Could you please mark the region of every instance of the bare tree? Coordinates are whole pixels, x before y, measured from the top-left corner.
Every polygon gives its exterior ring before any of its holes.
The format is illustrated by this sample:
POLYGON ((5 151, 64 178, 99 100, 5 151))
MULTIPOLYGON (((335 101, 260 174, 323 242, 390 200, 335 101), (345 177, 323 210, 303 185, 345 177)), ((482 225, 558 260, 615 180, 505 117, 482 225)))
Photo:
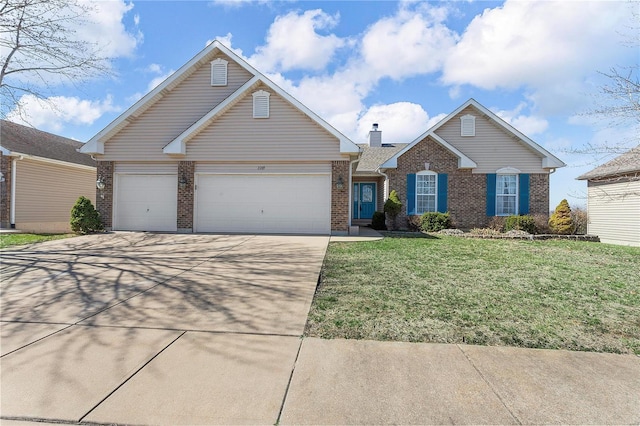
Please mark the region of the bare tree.
POLYGON ((101 46, 97 43, 90 43, 78 36, 78 30, 87 23, 94 6, 90 3, 77 0, 0 0, 0 95, 2 99, 0 114, 3 118, 13 107, 18 106, 20 97, 25 94, 30 94, 45 102, 52 88, 63 83, 77 84, 92 77, 110 74, 109 59, 100 54, 101 46))

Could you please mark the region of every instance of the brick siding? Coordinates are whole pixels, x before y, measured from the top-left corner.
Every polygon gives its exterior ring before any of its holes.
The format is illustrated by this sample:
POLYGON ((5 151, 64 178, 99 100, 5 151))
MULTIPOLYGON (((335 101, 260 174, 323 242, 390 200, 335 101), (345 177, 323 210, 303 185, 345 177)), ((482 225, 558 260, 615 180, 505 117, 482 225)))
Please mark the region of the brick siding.
MULTIPOLYGON (((448 192, 447 205, 453 225, 458 228, 467 229, 477 227, 486 227, 491 218, 486 215, 486 174, 473 174, 471 169, 458 169, 458 158, 438 143, 427 137, 397 159, 397 169, 390 169, 386 173, 389 177, 390 190, 396 190, 404 207, 397 219, 398 226, 403 229, 408 228, 406 179, 407 174, 411 174, 425 170, 425 162, 430 163, 430 170, 439 173, 448 173, 448 192)), ((548 216, 549 190, 549 174, 530 174, 530 214, 540 214, 548 216)))
POLYGON ((110 161, 97 161, 97 178, 101 177, 105 184, 105 188, 101 191, 96 188, 96 208, 100 214, 101 221, 106 230, 112 230, 113 196, 114 162, 110 161))
POLYGON ((4 155, 0 152, 0 170, 2 173, 5 181, 0 183, 0 227, 5 228, 10 228, 11 224, 11 198, 12 158, 4 155))
POLYGON ((349 161, 332 161, 332 167, 331 190, 331 232, 344 233, 348 232, 349 216, 349 161), (335 187, 339 177, 341 177, 344 184, 343 189, 339 190, 335 187))
POLYGON ((178 182, 183 179, 186 181, 186 187, 183 189, 180 188, 180 184, 178 184, 177 217, 177 224, 178 232, 193 232, 194 202, 194 179, 195 163, 192 161, 180 161, 178 168, 178 182))

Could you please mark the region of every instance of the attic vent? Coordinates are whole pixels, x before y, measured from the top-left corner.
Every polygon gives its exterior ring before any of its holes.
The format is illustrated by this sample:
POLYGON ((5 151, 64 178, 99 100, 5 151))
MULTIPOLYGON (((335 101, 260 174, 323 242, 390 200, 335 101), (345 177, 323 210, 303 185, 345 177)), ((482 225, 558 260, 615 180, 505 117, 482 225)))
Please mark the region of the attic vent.
POLYGON ((269 118, 269 99, 270 93, 263 90, 261 90, 253 93, 253 118, 269 118))
POLYGON ((227 69, 228 61, 218 58, 211 62, 211 86, 227 86, 227 69))
POLYGON ((468 114, 460 117, 461 123, 461 136, 475 136, 475 116, 468 114))

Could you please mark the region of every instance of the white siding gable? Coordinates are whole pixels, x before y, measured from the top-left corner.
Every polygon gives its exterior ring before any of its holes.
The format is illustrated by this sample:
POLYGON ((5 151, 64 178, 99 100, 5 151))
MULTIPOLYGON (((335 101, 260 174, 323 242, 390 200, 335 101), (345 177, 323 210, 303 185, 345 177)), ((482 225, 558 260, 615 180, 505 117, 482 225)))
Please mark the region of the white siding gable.
POLYGON ((253 118, 269 118, 269 99, 270 93, 263 90, 252 93, 253 99, 253 118))
POLYGON ((211 62, 211 86, 227 86, 227 69, 228 61, 218 58, 211 62))

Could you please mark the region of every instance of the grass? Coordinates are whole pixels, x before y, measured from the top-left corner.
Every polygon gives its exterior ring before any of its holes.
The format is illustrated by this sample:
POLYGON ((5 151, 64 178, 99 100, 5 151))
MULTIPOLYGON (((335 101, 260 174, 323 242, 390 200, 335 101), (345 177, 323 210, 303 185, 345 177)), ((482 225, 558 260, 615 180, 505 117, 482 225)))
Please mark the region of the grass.
POLYGON ((53 240, 68 238, 74 236, 74 234, 37 234, 15 233, 2 233, 0 236, 0 248, 5 248, 10 246, 30 244, 53 240))
POLYGON ((576 241, 523 241, 467 239, 443 236, 438 238, 386 238, 382 241, 353 243, 331 243, 329 247, 307 325, 306 334, 317 337, 425 342, 461 343, 640 354, 640 249, 576 241))

